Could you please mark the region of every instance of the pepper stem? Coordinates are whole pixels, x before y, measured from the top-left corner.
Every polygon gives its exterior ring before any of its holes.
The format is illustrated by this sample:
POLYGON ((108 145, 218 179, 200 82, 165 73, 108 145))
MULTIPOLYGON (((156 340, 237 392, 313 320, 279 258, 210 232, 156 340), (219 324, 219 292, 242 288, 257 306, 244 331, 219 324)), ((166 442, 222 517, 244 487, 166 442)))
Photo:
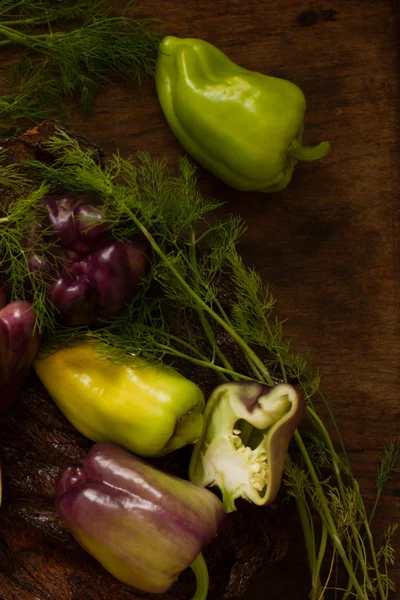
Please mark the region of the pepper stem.
POLYGON ((304 146, 296 139, 292 141, 287 153, 292 158, 299 161, 305 161, 309 162, 321 159, 328 155, 331 149, 330 143, 325 141, 315 146, 310 147, 304 146))
POLYGON ((192 563, 190 566, 196 578, 196 591, 191 600, 206 600, 207 598, 209 587, 209 578, 207 566, 204 559, 204 558, 201 552, 192 563))

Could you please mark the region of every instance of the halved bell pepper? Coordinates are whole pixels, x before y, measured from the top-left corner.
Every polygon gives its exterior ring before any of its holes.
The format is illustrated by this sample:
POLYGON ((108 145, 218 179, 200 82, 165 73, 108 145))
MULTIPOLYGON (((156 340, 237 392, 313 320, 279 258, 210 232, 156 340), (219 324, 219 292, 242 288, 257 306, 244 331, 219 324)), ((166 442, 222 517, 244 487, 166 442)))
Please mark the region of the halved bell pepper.
POLYGON ((122 446, 139 455, 150 457, 163 455, 196 441, 202 432, 202 412, 204 405, 204 396, 199 387, 172 368, 160 364, 152 365, 137 357, 131 357, 128 364, 118 364, 100 355, 95 346, 84 340, 75 346, 63 348, 35 361, 34 369, 54 401, 67 418, 83 435, 96 442, 111 442, 122 446))
POLYGON ((255 381, 225 383, 215 389, 207 403, 204 413, 204 423, 202 435, 193 449, 189 470, 190 480, 197 485, 219 487, 222 493, 224 507, 227 513, 235 511, 235 500, 240 497, 258 505, 268 505, 274 500, 281 484, 287 451, 294 432, 305 412, 305 402, 302 394, 291 385, 281 384, 271 388, 255 381))

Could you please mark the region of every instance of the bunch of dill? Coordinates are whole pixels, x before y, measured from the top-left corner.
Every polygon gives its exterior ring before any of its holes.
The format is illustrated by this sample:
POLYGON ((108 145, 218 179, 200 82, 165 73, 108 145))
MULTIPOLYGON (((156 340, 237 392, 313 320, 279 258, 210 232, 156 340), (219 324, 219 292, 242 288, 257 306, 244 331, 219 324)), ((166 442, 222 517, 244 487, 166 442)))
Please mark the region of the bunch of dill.
POLYGON ((153 19, 134 19, 130 15, 133 8, 129 2, 121 16, 112 16, 105 0, 0 0, 0 52, 10 45, 20 46, 24 51, 21 57, 13 63, 2 68, 0 76, 0 85, 4 91, 0 99, 0 135, 13 135, 31 123, 36 123, 47 118, 63 118, 65 105, 70 98, 79 95, 84 112, 89 112, 97 89, 111 77, 115 76, 139 84, 142 76, 154 74, 159 35, 152 27, 153 19))
POLYGON ((295 433, 293 446, 285 468, 285 485, 289 496, 294 498, 300 516, 311 575, 310 600, 336 599, 387 600, 393 588, 389 571, 394 562, 393 538, 398 524, 389 524, 379 545, 373 537, 371 524, 381 495, 400 459, 400 439, 389 442, 384 449, 376 474, 376 501, 368 511, 346 453, 337 424, 319 388, 319 376, 284 337, 282 324, 274 315, 274 299, 255 271, 245 266, 235 245, 244 229, 244 223, 235 216, 221 221, 214 215, 219 203, 198 193, 194 167, 185 159, 180 160, 180 177, 171 177, 164 161, 153 161, 148 154, 139 154, 136 161, 125 160, 116 154, 103 170, 94 151, 81 149, 77 141, 61 131, 47 143, 48 150, 58 158, 52 165, 33 160, 23 166, 45 182, 37 189, 29 186, 29 179, 19 165, 9 165, 0 184, 13 187, 23 181, 26 188, 22 199, 11 206, 0 222, 4 235, 0 235, 0 263, 9 265, 7 275, 16 286, 13 291, 20 297, 25 294, 22 282, 28 278, 40 328, 54 348, 84 337, 96 345, 108 359, 122 363, 133 353, 151 361, 185 361, 196 368, 209 369, 223 381, 254 379, 272 386, 278 381, 290 382, 301 389, 307 401, 308 428, 295 433), (140 292, 123 314, 95 330, 57 326, 54 313, 46 297, 46 280, 33 277, 24 258, 26 249, 25 231, 41 206, 41 199, 50 183, 72 191, 91 191, 101 195, 114 237, 124 240, 139 232, 148 240, 153 252, 152 266, 140 292), (336 443, 318 414, 316 401, 325 403, 336 443), (221 294, 227 278, 234 292, 227 303, 221 294))

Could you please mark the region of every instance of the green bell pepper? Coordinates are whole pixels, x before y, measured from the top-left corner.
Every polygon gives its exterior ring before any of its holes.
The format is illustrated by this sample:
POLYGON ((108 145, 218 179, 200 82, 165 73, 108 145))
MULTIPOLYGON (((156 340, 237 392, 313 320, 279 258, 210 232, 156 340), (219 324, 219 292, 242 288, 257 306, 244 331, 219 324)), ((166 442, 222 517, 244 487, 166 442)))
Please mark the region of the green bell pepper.
POLYGON ((323 142, 314 147, 302 146, 303 122, 306 106, 304 94, 297 86, 288 81, 248 70, 235 64, 220 50, 203 40, 190 38, 184 39, 168 36, 161 41, 157 63, 156 82, 158 97, 165 116, 174 134, 185 150, 200 164, 233 188, 245 191, 275 192, 284 189, 291 179, 297 161, 313 161, 328 155, 331 144, 323 142))

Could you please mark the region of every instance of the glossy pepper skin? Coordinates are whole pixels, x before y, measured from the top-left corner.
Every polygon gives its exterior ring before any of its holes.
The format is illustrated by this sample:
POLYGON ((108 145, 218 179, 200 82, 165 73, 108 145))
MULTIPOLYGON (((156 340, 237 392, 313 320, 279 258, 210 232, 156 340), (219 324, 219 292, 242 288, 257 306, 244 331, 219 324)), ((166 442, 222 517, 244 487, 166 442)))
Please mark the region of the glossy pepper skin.
POLYGON ((158 96, 162 109, 170 127, 183 148, 200 164, 233 188, 245 191, 276 192, 285 188, 291 179, 297 161, 311 161, 319 159, 329 153, 330 145, 325 141, 315 147, 305 147, 301 145, 306 104, 304 94, 296 85, 288 81, 248 70, 235 64, 219 49, 203 40, 191 38, 182 39, 168 35, 161 41, 157 63, 156 82, 158 96))
POLYGON ((271 388, 256 381, 232 382, 216 387, 205 407, 203 431, 193 450, 189 470, 190 480, 198 485, 219 487, 222 493, 224 507, 227 513, 235 511, 235 500, 240 497, 258 505, 267 505, 273 502, 280 487, 289 444, 294 432, 305 412, 305 402, 301 393, 291 385, 281 383, 271 388), (245 423, 254 427, 249 441, 242 432, 238 422, 245 423))
POLYGON ((32 247, 28 256, 30 270, 44 273, 50 280, 48 297, 57 310, 60 321, 69 326, 93 325, 119 314, 133 298, 148 267, 149 249, 145 242, 137 238, 127 241, 110 240, 104 209, 93 195, 67 193, 54 196, 46 196, 43 201, 44 205, 43 221, 32 225, 32 230, 29 242, 32 247), (35 232, 45 229, 47 237, 58 245, 50 257, 35 245, 35 232))
POLYGON ((87 342, 82 342, 72 347, 66 347, 35 361, 35 370, 50 395, 69 421, 84 435, 94 441, 105 441, 118 444, 142 456, 159 456, 195 442, 202 430, 204 397, 200 388, 173 369, 162 365, 150 365, 134 356, 129 364, 121 365, 101 357, 93 345, 87 342))
POLYGON ((40 337, 39 332, 35 331, 36 316, 32 308, 32 303, 25 301, 15 301, 8 304, 6 292, 0 288, 0 414, 6 411, 17 398, 40 345, 40 337))
POLYGON ((159 471, 122 449, 110 444, 96 444, 84 459, 82 467, 68 467, 59 477, 56 483, 56 504, 59 512, 75 539, 111 573, 122 582, 149 593, 163 593, 169 589, 178 575, 194 561, 204 546, 208 545, 217 534, 224 521, 224 513, 221 502, 211 492, 185 481, 159 471))

